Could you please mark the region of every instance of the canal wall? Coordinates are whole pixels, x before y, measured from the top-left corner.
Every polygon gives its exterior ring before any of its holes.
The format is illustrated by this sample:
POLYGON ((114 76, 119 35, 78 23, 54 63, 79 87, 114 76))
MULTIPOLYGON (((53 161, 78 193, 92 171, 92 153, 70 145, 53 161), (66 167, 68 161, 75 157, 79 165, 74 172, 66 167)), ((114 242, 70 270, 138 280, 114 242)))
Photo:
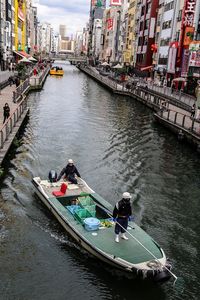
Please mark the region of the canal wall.
MULTIPOLYGON (((15 86, 8 86, 3 89, 0 94, 0 99, 1 97, 5 104, 7 102, 10 108, 10 116, 2 126, 0 129, 0 166, 1 166, 13 142, 13 141, 20 129, 23 125, 28 115, 29 111, 27 104, 27 96, 30 91, 35 90, 39 90, 42 88, 45 81, 49 73, 49 66, 45 69, 36 76, 31 76, 27 79, 15 89, 15 86)), ((0 117, 0 122, 4 123, 3 122, 3 108, 0 117)))
POLYGON ((164 126, 177 135, 180 140, 184 140, 195 146, 199 151, 200 147, 200 122, 191 116, 192 105, 196 102, 194 97, 191 97, 184 94, 176 94, 171 92, 167 89, 156 88, 147 85, 144 81, 140 82, 140 86, 134 86, 129 89, 124 85, 118 83, 107 77, 100 75, 97 70, 88 66, 83 66, 81 65, 77 67, 86 74, 114 93, 119 95, 128 96, 142 103, 146 106, 152 109, 154 113, 155 120, 164 126))

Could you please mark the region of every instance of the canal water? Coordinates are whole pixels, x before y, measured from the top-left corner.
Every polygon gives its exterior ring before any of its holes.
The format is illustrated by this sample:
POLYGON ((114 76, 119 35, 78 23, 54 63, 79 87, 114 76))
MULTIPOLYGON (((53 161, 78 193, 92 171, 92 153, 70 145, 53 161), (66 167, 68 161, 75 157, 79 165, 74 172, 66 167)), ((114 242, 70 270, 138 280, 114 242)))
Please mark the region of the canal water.
POLYGON ((11 154, 7 172, 1 185, 0 208, 0 299, 46 299, 51 300, 78 299, 133 299, 137 300, 154 299, 199 299, 200 253, 200 223, 199 219, 200 201, 200 162, 199 155, 188 146, 177 141, 177 138, 154 122, 152 111, 130 98, 114 95, 69 64, 62 64, 65 72, 64 78, 48 77, 42 92, 29 94, 30 117, 20 144, 15 153, 11 154), (184 281, 182 285, 174 288, 172 281, 160 286, 131 280, 123 277, 116 271, 104 266, 78 246, 65 232, 52 215, 35 195, 31 181, 33 176, 47 178, 50 168, 59 172, 66 163, 68 158, 73 158, 82 176, 93 189, 113 204, 120 199, 122 192, 129 191, 133 196, 133 209, 136 222, 144 228, 163 248, 173 264, 173 272, 184 281))

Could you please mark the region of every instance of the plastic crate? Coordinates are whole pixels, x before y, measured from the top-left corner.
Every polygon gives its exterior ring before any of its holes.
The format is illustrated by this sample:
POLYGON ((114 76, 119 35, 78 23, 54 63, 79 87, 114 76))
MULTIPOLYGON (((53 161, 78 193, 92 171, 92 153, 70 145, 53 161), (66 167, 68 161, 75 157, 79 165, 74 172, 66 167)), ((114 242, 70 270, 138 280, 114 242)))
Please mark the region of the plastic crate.
POLYGON ((84 209, 78 209, 80 210, 76 210, 74 214, 74 215, 77 220, 83 224, 84 220, 85 219, 91 217, 92 217, 92 216, 88 210, 84 209))
POLYGON ((80 205, 85 208, 85 206, 89 206, 94 205, 94 201, 89 197, 91 196, 88 196, 84 197, 80 197, 78 198, 79 202, 80 205))
POLYGON ((94 217, 96 216, 96 205, 90 205, 88 206, 83 207, 90 212, 89 213, 93 216, 91 217, 94 217))
POLYGON ((82 208, 78 205, 69 205, 71 206, 66 206, 67 210, 72 214, 74 215, 77 209, 78 210, 82 208))

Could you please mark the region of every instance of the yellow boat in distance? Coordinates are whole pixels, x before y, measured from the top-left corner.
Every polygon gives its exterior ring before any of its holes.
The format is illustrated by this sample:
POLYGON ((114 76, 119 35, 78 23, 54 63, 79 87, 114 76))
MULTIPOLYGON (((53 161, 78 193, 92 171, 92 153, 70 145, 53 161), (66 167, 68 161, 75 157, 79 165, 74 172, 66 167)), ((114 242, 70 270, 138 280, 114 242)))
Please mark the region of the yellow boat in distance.
POLYGON ((49 72, 50 75, 54 75, 63 76, 64 74, 64 70, 60 67, 54 66, 54 68, 53 66, 49 72))

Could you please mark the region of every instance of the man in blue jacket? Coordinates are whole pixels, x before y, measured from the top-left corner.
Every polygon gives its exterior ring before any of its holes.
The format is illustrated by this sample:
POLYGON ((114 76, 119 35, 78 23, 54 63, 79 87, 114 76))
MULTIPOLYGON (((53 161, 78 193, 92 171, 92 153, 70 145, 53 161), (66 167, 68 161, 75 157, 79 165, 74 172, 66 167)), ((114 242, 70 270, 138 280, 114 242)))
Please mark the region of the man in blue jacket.
POLYGON ((64 168, 62 170, 59 175, 57 179, 58 182, 65 173, 65 177, 72 183, 75 184, 77 184, 77 179, 75 177, 76 174, 78 177, 81 177, 80 174, 74 164, 73 160, 69 158, 67 166, 64 168))
POLYGON ((122 196, 123 198, 119 201, 116 204, 113 211, 113 217, 116 222, 115 227, 115 231, 116 237, 115 235, 115 240, 118 244, 119 240, 119 234, 121 231, 121 238, 125 240, 128 240, 128 237, 126 237, 125 233, 127 229, 128 225, 128 222, 129 218, 132 214, 131 204, 130 201, 131 197, 130 193, 126 192, 124 192, 122 196))

